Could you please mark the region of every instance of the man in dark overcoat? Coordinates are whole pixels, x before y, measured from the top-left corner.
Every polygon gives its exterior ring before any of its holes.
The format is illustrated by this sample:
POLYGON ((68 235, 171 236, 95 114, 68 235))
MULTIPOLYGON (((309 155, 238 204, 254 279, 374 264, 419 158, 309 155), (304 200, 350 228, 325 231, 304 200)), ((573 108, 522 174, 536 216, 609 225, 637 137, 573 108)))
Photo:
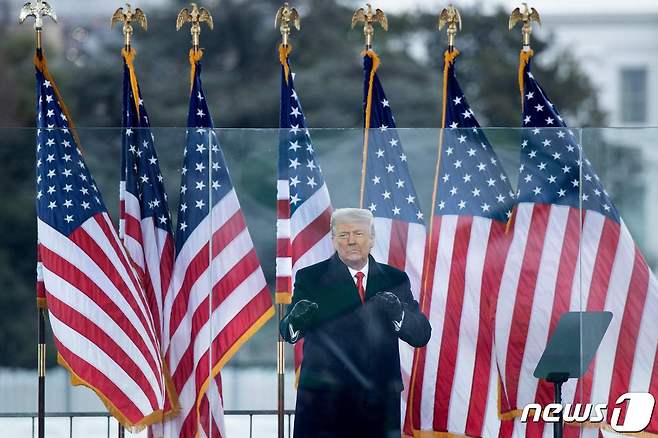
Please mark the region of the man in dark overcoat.
POLYGON ((375 261, 370 254, 375 241, 373 216, 369 210, 346 208, 334 211, 331 220, 332 241, 337 253, 328 259, 298 271, 295 278, 293 300, 280 324, 280 333, 287 342, 294 343, 303 338, 303 359, 298 385, 294 427, 294 438, 331 438, 338 437, 401 438, 400 394, 402 390, 398 344, 398 338, 415 347, 421 347, 427 344, 431 334, 430 324, 413 297, 407 274, 391 266, 375 261))

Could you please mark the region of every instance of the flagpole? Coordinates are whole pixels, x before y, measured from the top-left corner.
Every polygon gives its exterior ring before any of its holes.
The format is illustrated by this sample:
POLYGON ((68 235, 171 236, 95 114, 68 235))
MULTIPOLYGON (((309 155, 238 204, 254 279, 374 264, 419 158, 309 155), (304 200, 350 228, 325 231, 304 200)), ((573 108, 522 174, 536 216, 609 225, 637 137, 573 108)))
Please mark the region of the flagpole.
MULTIPOLYGON (((186 23, 191 23, 190 33, 192 38, 192 48, 190 52, 189 58, 191 66, 190 73, 190 93, 194 86, 196 70, 196 63, 199 62, 203 54, 200 45, 201 24, 205 22, 212 31, 214 27, 213 17, 207 9, 200 7, 195 3, 190 3, 192 9, 184 8, 179 11, 176 21, 176 30, 180 31, 186 23)), ((211 287, 208 293, 208 303, 207 307, 208 315, 208 373, 207 380, 208 384, 206 389, 205 395, 208 401, 208 413, 207 417, 208 427, 208 438, 213 438, 213 417, 212 413, 213 403, 213 394, 216 392, 212 390, 214 377, 213 372, 214 365, 213 350, 214 331, 212 318, 214 309, 213 298, 213 288, 211 287)), ((212 220, 208 224, 210 234, 210 238, 208 244, 208 266, 212 268, 214 250, 213 246, 212 229, 212 220)), ((208 159, 212 163, 212 139, 211 132, 212 128, 208 127, 206 129, 208 142, 207 147, 209 152, 208 159)), ((208 187, 212 186, 212 172, 208 172, 208 187)), ((210 202, 209 212, 212 213, 212 202, 210 202)), ((201 425, 201 414, 197 420, 201 425)), ((223 403, 223 400, 217 400, 216 403, 223 403)), ((212 197, 212 192, 208 194, 212 197)), ((197 431, 197 436, 201 434, 197 431)))
POLYGON ((388 22, 384 12, 380 8, 373 11, 370 4, 366 4, 367 8, 360 8, 356 10, 352 17, 351 26, 352 30, 360 21, 364 23, 363 31, 365 38, 365 56, 371 56, 373 62, 369 81, 368 92, 366 98, 366 106, 364 112, 364 131, 362 157, 362 165, 360 181, 359 204, 360 209, 364 207, 365 185, 365 181, 367 169, 367 163, 370 123, 372 100, 372 91, 375 72, 379 63, 378 58, 372 50, 372 45, 374 34, 374 24, 379 23, 384 30, 388 31, 388 22))
MULTIPOLYGON (((444 63, 442 93, 442 106, 441 127, 439 139, 437 160, 435 168, 432 197, 432 202, 430 214, 429 229, 425 251, 425 260, 428 260, 428 256, 431 250, 431 246, 433 235, 433 226, 437 194, 442 150, 444 141, 444 136, 446 113, 446 91, 449 67, 459 53, 455 48, 455 41, 457 32, 461 30, 461 17, 457 8, 451 4, 440 12, 438 26, 440 30, 447 26, 448 44, 448 48, 444 55, 444 63)), ((421 290, 426 291, 429 265, 427 262, 424 267, 424 271, 422 275, 422 286, 421 290)))
MULTIPOLYGON (((44 303, 38 303, 38 311, 37 334, 38 341, 37 352, 38 399, 37 404, 37 412, 38 438, 45 438, 45 384, 46 362, 45 323, 47 309, 44 303)), ((21 8, 19 16, 19 23, 23 23, 28 17, 32 17, 36 20, 34 24, 35 34, 36 56, 40 61, 43 57, 42 48, 42 39, 43 17, 49 17, 55 22, 57 22, 57 17, 54 11, 49 4, 40 0, 38 0, 34 3, 28 2, 21 8)))
MULTIPOLYGON (((286 82, 287 82, 289 73, 287 61, 287 55, 291 49, 289 45, 289 36, 291 32, 291 25, 300 30, 301 25, 299 13, 295 8, 291 8, 287 2, 284 2, 282 6, 278 9, 275 18, 275 28, 278 27, 282 36, 281 49, 279 52, 279 58, 283 68, 286 82), (284 57, 281 53, 286 54, 284 62, 284 57)), ((279 332, 277 342, 277 420, 278 438, 284 438, 285 430, 285 341, 279 332)), ((286 304, 284 301, 277 298, 277 306, 279 322, 279 327, 283 318, 286 304)))
POLYGON ((45 360, 46 356, 45 329, 46 309, 42 307, 38 309, 38 325, 37 329, 38 343, 38 408, 37 412, 38 422, 38 438, 45 438, 45 375, 46 365, 45 360))
MULTIPOLYGON (((447 7, 442 10, 439 17, 438 27, 440 31, 447 25, 448 47, 444 54, 444 65, 442 77, 443 81, 442 86, 441 126, 437 151, 437 158, 434 176, 431 208, 430 213, 429 228, 424 251, 424 258, 425 262, 421 278, 421 286, 420 307, 422 312, 425 309, 427 284, 430 268, 429 257, 431 253, 434 228, 434 219, 438 190, 439 176, 446 121, 447 87, 449 67, 459 53, 455 47, 455 41, 457 32, 461 30, 461 17, 459 11, 451 3, 447 7)), ((415 349, 414 354, 413 365, 408 399, 407 414, 413 411, 414 390, 418 363, 417 359, 420 349, 415 349)), ((410 419, 411 427, 413 428, 413 419, 410 419)))

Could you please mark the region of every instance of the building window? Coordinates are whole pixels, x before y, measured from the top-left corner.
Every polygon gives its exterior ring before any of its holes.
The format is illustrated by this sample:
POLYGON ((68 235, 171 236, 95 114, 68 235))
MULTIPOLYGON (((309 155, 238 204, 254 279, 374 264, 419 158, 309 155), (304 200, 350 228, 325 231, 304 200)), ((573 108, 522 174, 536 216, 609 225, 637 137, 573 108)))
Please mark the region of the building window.
POLYGON ((621 108, 621 121, 625 123, 646 123, 648 110, 647 99, 647 71, 646 67, 634 67, 630 68, 621 68, 621 108))

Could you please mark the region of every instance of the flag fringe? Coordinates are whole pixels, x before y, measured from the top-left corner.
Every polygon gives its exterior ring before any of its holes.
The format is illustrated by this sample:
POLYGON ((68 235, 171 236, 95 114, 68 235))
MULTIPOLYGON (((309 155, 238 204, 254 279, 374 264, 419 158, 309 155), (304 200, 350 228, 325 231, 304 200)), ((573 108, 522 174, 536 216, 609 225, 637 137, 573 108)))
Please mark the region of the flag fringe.
POLYGON ((190 77, 190 93, 193 88, 195 75, 196 75, 196 66, 198 62, 202 59, 203 55, 203 51, 201 49, 195 50, 193 47, 189 52, 189 62, 191 66, 190 77))
POLYGON ((284 78, 288 86, 289 80, 290 70, 288 62, 288 57, 292 50, 292 45, 289 44, 287 45, 280 44, 278 48, 279 57, 279 61, 282 66, 284 70, 284 78))
POLYGON ((524 101, 523 96, 524 98, 524 79, 523 74, 526 67, 529 63, 534 54, 533 50, 521 50, 519 58, 518 81, 520 90, 521 108, 523 112, 524 101))
POLYGON ((70 375, 70 381, 73 386, 84 386, 92 390, 98 396, 109 412, 125 429, 132 433, 137 433, 143 430, 148 426, 162 421, 168 416, 161 410, 157 410, 146 416, 137 423, 133 423, 125 417, 117 407, 104 395, 102 391, 97 388, 77 375, 63 357, 58 352, 57 359, 58 364, 67 370, 70 375))
POLYGON ((279 292, 275 292, 275 304, 291 304, 292 298, 291 293, 286 291, 281 291, 279 292))
POLYGON ((244 333, 219 360, 217 364, 212 369, 209 377, 206 378, 199 391, 196 402, 197 419, 200 419, 200 406, 203 397, 207 391, 211 380, 217 376, 223 367, 252 336, 273 316, 275 315, 275 307, 272 306, 254 322, 249 329, 244 332, 244 333))
POLYGON ((138 84, 134 67, 134 60, 136 56, 136 52, 134 48, 130 48, 129 51, 124 48, 120 51, 129 71, 130 80, 133 97, 134 102, 136 111, 139 119, 140 113, 140 108, 139 101, 140 101, 138 84))
POLYGON ((362 164, 360 188, 360 196, 359 207, 363 208, 364 201, 365 183, 369 135, 369 131, 371 123, 372 102, 372 98, 375 74, 380 64, 380 60, 377 54, 372 50, 367 50, 361 53, 364 57, 369 56, 372 60, 372 66, 369 77, 368 84, 368 90, 366 98, 365 116, 364 125, 364 136, 362 158, 362 164))
POLYGON ((47 303, 47 301, 45 297, 38 297, 36 298, 37 304, 37 308, 42 309, 46 309, 48 308, 47 303))

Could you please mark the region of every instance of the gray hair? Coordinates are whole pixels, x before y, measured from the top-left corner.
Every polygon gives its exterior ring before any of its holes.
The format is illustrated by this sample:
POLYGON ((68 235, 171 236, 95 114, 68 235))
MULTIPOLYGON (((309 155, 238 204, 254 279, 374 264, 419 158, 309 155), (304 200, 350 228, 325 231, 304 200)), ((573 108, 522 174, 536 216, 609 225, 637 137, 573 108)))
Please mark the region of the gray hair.
POLYGON ((367 222, 370 226, 370 231, 373 237, 375 234, 374 217, 371 211, 367 209, 355 208, 340 208, 335 210, 334 210, 331 216, 330 225, 332 236, 335 234, 335 228, 338 223, 367 222))

